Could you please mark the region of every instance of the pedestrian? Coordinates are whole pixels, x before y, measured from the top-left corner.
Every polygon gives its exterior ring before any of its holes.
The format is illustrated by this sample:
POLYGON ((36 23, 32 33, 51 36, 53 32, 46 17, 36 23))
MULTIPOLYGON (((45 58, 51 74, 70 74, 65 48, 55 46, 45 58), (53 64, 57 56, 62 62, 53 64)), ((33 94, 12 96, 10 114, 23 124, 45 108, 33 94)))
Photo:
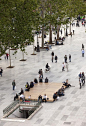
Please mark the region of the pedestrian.
POLYGON ((67 73, 68 71, 68 63, 67 61, 66 65, 67 73))
POLYGON ((79 80, 80 90, 82 86, 82 84, 81 86, 82 82, 81 77, 79 80))
POLYGON ((72 36, 72 31, 71 33, 71 38, 72 36))
POLYGON ((85 76, 83 71, 82 74, 82 87, 85 83, 85 76))
POLYGON ((61 30, 61 36, 62 34, 62 28, 61 30))
POLYGON ((79 80, 82 76, 81 72, 80 71, 79 78, 79 80))
POLYGON ((13 80, 12 85, 13 86, 13 90, 15 90, 15 86, 16 86, 15 80, 13 80))
POLYGON ((71 54, 69 54, 69 62, 71 62, 71 54))
POLYGON ((57 63, 57 59, 58 59, 56 55, 55 56, 55 63, 57 63))
POLYGON ((53 63, 54 53, 54 52, 51 53, 52 57, 52 61, 53 63))
POLYGON ((73 31, 73 36, 74 34, 74 29, 73 31))
POLYGON ((1 68, 0 68, 0 74, 2 78, 3 69, 1 68))
POLYGON ((62 66, 62 71, 66 71, 64 70, 65 66, 64 62, 63 61, 62 66))
POLYGON ((82 49, 84 49, 84 44, 82 44, 82 49))
POLYGON ((6 55, 7 61, 8 59, 9 54, 7 52, 6 55))
POLYGON ((84 57, 84 53, 85 53, 84 49, 82 49, 82 57, 84 57))
POLYGON ((67 61, 67 55, 64 56, 65 64, 67 61))

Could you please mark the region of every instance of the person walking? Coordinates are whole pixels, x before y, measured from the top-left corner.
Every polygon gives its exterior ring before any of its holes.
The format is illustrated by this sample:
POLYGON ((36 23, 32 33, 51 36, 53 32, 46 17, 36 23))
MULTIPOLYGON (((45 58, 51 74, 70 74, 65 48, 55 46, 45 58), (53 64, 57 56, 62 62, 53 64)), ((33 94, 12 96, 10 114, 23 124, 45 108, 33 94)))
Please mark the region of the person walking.
POLYGON ((64 56, 65 64, 67 61, 67 55, 64 56))
POLYGON ((9 54, 7 52, 6 55, 7 61, 8 59, 9 54))
POLYGON ((68 63, 67 61, 66 65, 67 73, 68 71, 68 63))
POLYGON ((3 69, 1 68, 0 68, 0 74, 2 78, 3 69))
POLYGON ((51 53, 52 57, 52 61, 53 63, 54 53, 54 52, 51 53))
POLYGON ((69 62, 71 62, 71 55, 69 53, 69 62))
POLYGON ((61 36, 62 34, 62 28, 61 30, 61 36))
POLYGON ((55 56, 55 63, 57 63, 57 59, 58 59, 56 55, 55 56))
POLYGON ((72 36, 72 31, 71 33, 71 38, 72 36))
POLYGON ((65 65, 63 61, 62 66, 62 72, 65 71, 65 69, 64 71, 65 65))
POLYGON ((78 74, 79 78, 79 80, 82 76, 81 71, 79 75, 78 74))
POLYGON ((81 86, 82 82, 81 78, 79 78, 79 82, 80 88, 81 90, 82 84, 81 86))
POLYGON ((73 36, 74 34, 74 29, 73 31, 73 36))
POLYGON ((15 90, 15 86, 16 86, 15 80, 13 80, 12 85, 13 86, 13 90, 15 90))
POLYGON ((82 44, 82 49, 84 49, 84 44, 82 44))
POLYGON ((83 71, 82 74, 82 87, 85 83, 85 76, 83 71))
POLYGON ((82 49, 82 57, 84 57, 84 53, 85 53, 84 49, 82 49))

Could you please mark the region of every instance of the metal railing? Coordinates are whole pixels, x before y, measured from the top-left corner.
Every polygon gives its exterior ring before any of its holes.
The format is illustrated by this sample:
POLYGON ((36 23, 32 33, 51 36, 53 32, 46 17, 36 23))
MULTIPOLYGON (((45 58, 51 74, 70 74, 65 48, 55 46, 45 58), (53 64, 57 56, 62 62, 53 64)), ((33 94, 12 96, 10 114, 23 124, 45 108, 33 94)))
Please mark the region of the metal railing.
MULTIPOLYGON (((7 114, 9 115, 13 113, 18 108, 19 108, 19 106, 21 106, 21 105, 28 105, 28 106, 33 106, 33 109, 32 108, 30 113, 31 113, 36 110, 42 104, 35 101, 30 101, 30 102, 27 101, 26 103, 25 101, 21 102, 20 101, 15 101, 11 103, 10 105, 5 108, 3 111, 3 115, 7 115, 7 114)), ((31 115, 31 114, 30 115, 31 115)))
POLYGON ((10 112, 15 106, 19 104, 19 101, 15 101, 13 102, 3 110, 3 115, 4 115, 10 112))

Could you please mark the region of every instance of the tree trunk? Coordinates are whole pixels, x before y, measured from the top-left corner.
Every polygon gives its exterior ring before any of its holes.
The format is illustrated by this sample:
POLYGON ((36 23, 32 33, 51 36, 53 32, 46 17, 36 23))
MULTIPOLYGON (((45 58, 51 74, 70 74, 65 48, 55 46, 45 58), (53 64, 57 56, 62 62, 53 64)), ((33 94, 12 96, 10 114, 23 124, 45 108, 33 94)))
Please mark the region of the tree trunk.
POLYGON ((67 27, 67 23, 66 26, 66 36, 68 36, 67 27))
POLYGON ((10 46, 9 49, 9 54, 10 66, 11 68, 11 59, 10 50, 10 46))
POLYGON ((44 26, 42 26, 42 48, 44 48, 44 26))
POLYGON ((59 41, 59 35, 60 25, 58 25, 57 28, 57 38, 59 41))
POLYGON ((70 23, 70 36, 71 34, 71 21, 70 23))
POLYGON ((23 59, 24 61, 24 52, 22 50, 23 59))
POLYGON ((50 23, 50 27, 49 38, 49 43, 52 44, 52 27, 50 23))
POLYGON ((33 44, 33 54, 35 54, 34 47, 34 41, 33 44))
MULTIPOLYGON (((42 48, 44 48, 44 25, 43 23, 42 30, 42 48)), ((42 14, 42 18, 44 18, 44 2, 42 0, 42 7, 43 5, 42 14)))
POLYGON ((65 27, 64 30, 64 38, 65 36, 66 33, 65 32, 65 27))
POLYGON ((70 20, 70 36, 71 34, 71 18, 70 20))
POLYGON ((59 29, 57 29, 57 38, 59 41, 59 29))

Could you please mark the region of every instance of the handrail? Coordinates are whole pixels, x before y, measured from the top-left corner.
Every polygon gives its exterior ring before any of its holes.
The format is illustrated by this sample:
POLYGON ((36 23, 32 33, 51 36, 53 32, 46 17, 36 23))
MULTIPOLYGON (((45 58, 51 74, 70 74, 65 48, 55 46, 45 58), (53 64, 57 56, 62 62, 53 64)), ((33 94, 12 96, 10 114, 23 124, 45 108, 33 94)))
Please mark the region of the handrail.
POLYGON ((7 115, 8 114, 12 111, 16 109, 21 105, 27 105, 37 107, 39 107, 41 103, 35 102, 23 102, 25 101, 21 102, 19 101, 15 101, 13 102, 3 110, 3 115, 7 115))

